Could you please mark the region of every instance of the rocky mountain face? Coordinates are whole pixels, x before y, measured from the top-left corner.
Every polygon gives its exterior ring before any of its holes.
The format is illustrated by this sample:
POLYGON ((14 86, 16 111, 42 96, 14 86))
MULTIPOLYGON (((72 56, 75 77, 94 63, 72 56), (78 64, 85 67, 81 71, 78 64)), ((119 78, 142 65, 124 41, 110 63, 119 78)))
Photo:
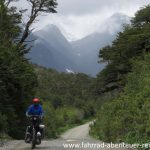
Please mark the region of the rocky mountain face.
POLYGON ((104 32, 97 31, 87 36, 82 39, 76 41, 70 42, 66 39, 59 29, 54 25, 49 25, 44 28, 44 29, 34 32, 30 38, 35 39, 32 49, 28 55, 27 56, 32 62, 44 67, 56 69, 56 70, 66 72, 64 71, 71 73, 76 72, 80 72, 85 73, 89 75, 94 76, 100 71, 104 68, 105 64, 99 64, 98 61, 99 60, 98 56, 100 48, 101 48, 111 43, 115 37, 118 32, 122 30, 122 25, 126 23, 129 23, 130 18, 122 14, 114 14, 114 15, 107 19, 103 26, 105 27, 103 31, 104 32))

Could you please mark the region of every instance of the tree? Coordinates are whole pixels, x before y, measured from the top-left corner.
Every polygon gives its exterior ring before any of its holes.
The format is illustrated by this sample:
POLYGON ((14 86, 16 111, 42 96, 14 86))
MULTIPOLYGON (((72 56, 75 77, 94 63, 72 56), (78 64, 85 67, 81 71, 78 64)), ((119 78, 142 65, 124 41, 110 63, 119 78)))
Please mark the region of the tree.
POLYGON ((135 18, 133 18, 132 23, 131 25, 126 25, 124 28, 123 32, 118 33, 117 37, 116 38, 111 45, 105 47, 100 50, 99 54, 100 60, 107 63, 107 64, 106 68, 98 75, 98 81, 100 86, 98 86, 98 91, 106 92, 111 91, 115 89, 121 90, 124 86, 126 82, 126 78, 127 74, 131 71, 132 67, 132 59, 140 57, 142 59, 144 56, 146 52, 147 54, 150 50, 150 24, 148 19, 149 17, 150 6, 148 4, 148 6, 142 9, 137 12, 135 18))
POLYGON ((33 24, 35 20, 40 14, 41 13, 56 13, 55 7, 56 9, 57 4, 56 0, 27 0, 31 5, 31 10, 30 14, 29 19, 26 24, 25 27, 24 32, 23 30, 23 34, 19 43, 21 45, 23 44, 29 35, 30 33, 30 28, 32 24, 33 24))
POLYGON ((98 118, 96 122, 92 128, 92 134, 96 135, 98 138, 104 141, 111 142, 117 142, 120 140, 126 143, 146 143, 149 141, 150 133, 149 122, 150 124, 150 112, 149 108, 150 106, 149 101, 150 85, 149 87, 150 81, 150 54, 146 54, 143 60, 138 60, 140 59, 135 60, 133 65, 132 72, 128 74, 127 81, 128 81, 125 87, 124 86, 124 91, 121 93, 119 97, 108 103, 105 103, 101 108, 99 112, 98 118))
POLYGON ((29 35, 30 27, 37 17, 42 13, 56 13, 55 8, 57 4, 55 0, 28 0, 32 7, 29 19, 25 27, 24 31, 20 28, 20 23, 22 23, 22 13, 26 10, 23 10, 18 13, 16 7, 10 7, 9 4, 15 0, 1 0, 0 3, 0 93, 4 93, 0 95, 0 115, 2 116, 0 119, 0 130, 1 132, 5 131, 11 136, 15 138, 19 138, 24 136, 25 124, 25 111, 30 101, 34 96, 35 88, 37 86, 37 82, 33 67, 24 56, 25 53, 28 52, 27 43, 26 45, 25 41, 29 35), (1 122, 6 121, 6 126, 2 126, 1 123, 1 122), (23 31, 22 36, 20 40, 21 31, 23 31))
POLYGON ((23 55, 20 55, 20 51, 17 46, 16 40, 19 36, 21 31, 19 24, 21 20, 21 15, 16 12, 16 8, 12 7, 8 8, 7 5, 6 1, 0 1, 0 35, 0 94, 0 114, 7 120, 8 126, 7 133, 11 136, 17 138, 21 137, 24 133, 25 123, 25 110, 27 105, 34 95, 34 88, 36 85, 36 76, 34 73, 32 65, 31 65, 23 55), (18 129, 18 126, 20 126, 20 129, 18 129))
POLYGON ((137 27, 140 27, 141 25, 141 27, 145 24, 150 24, 150 16, 149 18, 150 10, 150 5, 146 5, 148 6, 143 7, 141 10, 137 11, 136 16, 132 21, 132 24, 137 27))
POLYGON ((18 25, 20 22, 21 24, 21 15, 18 13, 16 13, 16 7, 10 7, 9 10, 7 6, 6 8, 6 4, 9 5, 4 1, 6 0, 1 0, 0 3, 0 36, 4 38, 1 38, 0 41, 1 45, 2 43, 6 42, 6 38, 8 41, 7 41, 8 43, 7 44, 12 42, 12 40, 16 39, 19 35, 21 30, 19 26, 18 25))

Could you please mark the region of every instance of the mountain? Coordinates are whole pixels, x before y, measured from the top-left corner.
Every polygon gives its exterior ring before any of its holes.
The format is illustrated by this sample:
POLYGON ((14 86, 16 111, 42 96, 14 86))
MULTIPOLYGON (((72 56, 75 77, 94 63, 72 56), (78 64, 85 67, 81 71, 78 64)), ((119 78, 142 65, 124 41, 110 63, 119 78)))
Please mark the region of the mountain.
POLYGON ((98 61, 98 55, 100 47, 107 46, 105 45, 110 44, 114 37, 109 34, 110 33, 105 32, 103 33, 94 33, 82 39, 71 43, 72 46, 74 50, 78 56, 76 62, 80 67, 78 68, 79 70, 79 72, 81 72, 94 76, 101 70, 104 68, 105 64, 99 64, 98 61))
POLYGON ((77 68, 74 60, 75 54, 74 54, 70 44, 62 34, 58 28, 56 26, 52 25, 49 25, 44 28, 44 29, 37 31, 32 34, 32 39, 35 39, 32 49, 28 55, 27 57, 34 63, 39 64, 37 65, 43 66, 48 68, 52 68, 61 71, 65 71, 66 69, 75 70, 77 68))
POLYGON ((118 13, 117 13, 108 18, 106 22, 100 26, 100 30, 87 36, 82 39, 76 41, 70 42, 66 39, 59 29, 54 25, 49 25, 44 28, 44 29, 37 31, 32 34, 32 39, 36 39, 34 42, 33 46, 31 51, 27 56, 32 62, 44 67, 51 68, 55 69, 59 71, 68 72, 68 70, 74 73, 75 72, 80 72, 85 73, 89 75, 94 76, 101 70, 105 67, 105 64, 99 64, 98 61, 99 60, 98 56, 100 48, 101 48, 111 43, 115 37, 118 32, 122 30, 122 25, 126 23, 129 23, 130 18, 128 16, 118 13))
POLYGON ((105 64, 98 64, 99 57, 98 59, 98 57, 100 48, 101 48, 112 43, 112 42, 116 36, 117 33, 122 30, 123 24, 128 23, 129 23, 130 19, 128 16, 121 14, 118 13, 113 15, 109 18, 108 17, 107 21, 100 27, 103 28, 103 32, 96 32, 82 39, 72 42, 71 43, 72 46, 75 52, 78 56, 77 62, 80 67, 79 70, 79 72, 83 72, 90 75, 95 76, 98 72, 104 68, 105 64))
POLYGON ((130 22, 131 18, 128 16, 124 14, 120 13, 116 13, 114 14, 105 21, 102 26, 105 26, 105 31, 109 31, 109 33, 114 34, 118 33, 118 32, 122 31, 124 23, 125 24, 130 24, 130 22))

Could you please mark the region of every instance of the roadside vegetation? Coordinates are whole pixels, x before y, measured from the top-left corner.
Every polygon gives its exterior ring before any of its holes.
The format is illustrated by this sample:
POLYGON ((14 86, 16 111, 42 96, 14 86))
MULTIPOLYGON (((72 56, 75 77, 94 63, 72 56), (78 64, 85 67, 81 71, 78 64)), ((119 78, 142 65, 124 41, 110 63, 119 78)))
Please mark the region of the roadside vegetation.
POLYGON ((24 112, 27 106, 27 105, 34 94, 34 87, 35 87, 37 83, 36 76, 34 72, 34 70, 31 64, 25 59, 24 54, 24 50, 26 49, 26 45, 18 46, 17 38, 21 32, 19 25, 21 22, 21 14, 17 13, 15 8, 7 8, 8 4, 6 1, 2 0, 0 2, 0 134, 6 133, 13 137, 18 138, 23 134, 25 118, 24 116, 24 112))
POLYGON ((91 134, 101 140, 108 142, 117 142, 121 141, 129 143, 148 143, 150 136, 150 113, 149 109, 150 103, 150 44, 150 6, 148 5, 137 12, 135 16, 132 20, 130 25, 126 25, 123 32, 118 33, 118 35, 111 45, 104 48, 100 50, 100 57, 103 58, 103 61, 108 63, 107 67, 98 75, 97 80, 98 89, 100 96, 103 92, 107 93, 109 91, 118 91, 117 96, 110 101, 101 106, 100 110, 98 112, 97 119, 95 123, 91 128, 91 134))

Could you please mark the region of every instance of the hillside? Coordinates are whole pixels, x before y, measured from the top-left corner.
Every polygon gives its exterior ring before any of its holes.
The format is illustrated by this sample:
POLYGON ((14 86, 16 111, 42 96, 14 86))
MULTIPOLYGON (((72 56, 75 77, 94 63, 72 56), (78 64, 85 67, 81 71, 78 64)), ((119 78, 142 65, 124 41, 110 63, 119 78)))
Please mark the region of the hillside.
POLYGON ((45 123, 47 127, 47 131, 46 135, 49 137, 56 137, 64 130, 76 124, 81 124, 84 120, 94 116, 96 112, 96 103, 95 105, 96 100, 91 94, 90 90, 94 79, 86 75, 81 73, 77 74, 69 74, 57 72, 56 70, 48 69, 42 67, 36 66, 35 65, 35 69, 38 79, 38 86, 36 90, 36 94, 35 95, 41 99, 46 114, 50 114, 45 117, 45 123))

